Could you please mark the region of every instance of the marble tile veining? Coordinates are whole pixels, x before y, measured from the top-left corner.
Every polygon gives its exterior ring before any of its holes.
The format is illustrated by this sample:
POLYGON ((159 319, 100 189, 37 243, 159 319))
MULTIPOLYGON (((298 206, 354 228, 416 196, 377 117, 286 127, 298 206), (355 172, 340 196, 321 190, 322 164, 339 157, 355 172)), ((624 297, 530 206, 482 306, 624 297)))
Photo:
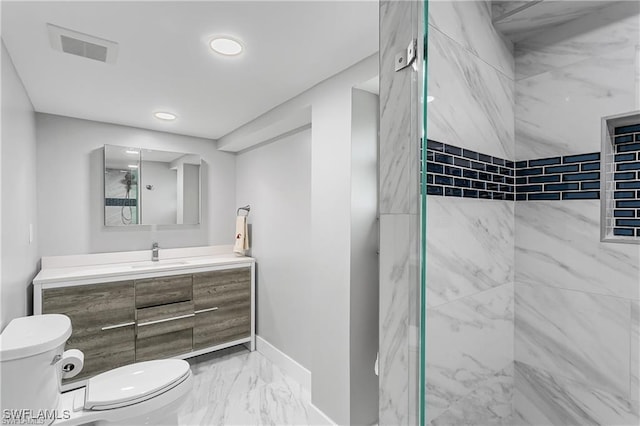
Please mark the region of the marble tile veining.
POLYGON ((514 202, 498 200, 482 202, 472 199, 432 197, 428 200, 427 243, 427 303, 430 308, 495 287, 513 282, 514 276, 513 240, 514 236, 514 202))
POLYGON ((428 37, 429 42, 428 77, 428 94, 435 98, 427 107, 427 138, 498 157, 512 159, 514 154, 514 82, 503 74, 465 49, 436 28, 430 25, 428 37))
POLYGON ((410 394, 418 390, 410 387, 410 374, 416 373, 417 365, 411 364, 410 342, 415 342, 415 337, 411 335, 416 327, 410 327, 409 308, 410 287, 417 282, 418 260, 412 252, 413 245, 417 248, 418 220, 417 215, 380 215, 380 358, 379 371, 380 393, 379 397, 380 425, 388 425, 409 424, 409 414, 408 410, 410 394))
POLYGON ((596 56, 558 69, 554 69, 516 82, 515 130, 516 152, 515 160, 539 158, 599 151, 601 146, 601 117, 634 110, 636 101, 635 86, 635 47, 630 46, 602 56, 596 56))
POLYGON ((257 352, 250 352, 240 346, 210 354, 204 355, 189 360, 194 376, 194 383, 192 393, 180 409, 178 415, 180 425, 188 426, 197 425, 309 425, 310 395, 302 386, 257 352))
POLYGON ((491 1, 470 1, 433 1, 429 3, 429 24, 448 36, 472 53, 501 72, 506 76, 513 79, 514 71, 513 44, 498 32, 492 24, 491 1))
POLYGON ((624 397, 628 397, 630 370, 629 364, 630 348, 630 301, 619 298, 540 286, 515 284, 515 359, 553 374, 565 377, 591 387, 602 389, 624 397))
POLYGON ((530 201, 526 203, 515 203, 515 282, 533 285, 542 285, 634 299, 640 299, 640 245, 600 243, 600 204, 598 200, 573 200, 569 202, 539 201, 530 201))
POLYGON ((494 426, 513 426, 512 411, 512 406, 514 386, 513 365, 511 361, 508 366, 489 378, 473 391, 455 403, 446 411, 430 422, 430 426, 454 426, 471 425, 494 426))
POLYGON ((532 37, 517 43, 515 48, 516 74, 516 80, 540 74, 550 70, 560 68, 598 56, 605 56, 620 49, 634 47, 638 42, 638 33, 640 29, 640 3, 632 1, 624 1, 615 3, 594 13, 557 27, 552 31, 544 31, 532 37))
POLYGON ((515 361, 514 425, 523 426, 545 426, 549 425, 568 426, 637 426, 640 420, 637 415, 633 414, 629 402, 619 396, 594 388, 587 387, 580 383, 573 382, 523 363, 515 361))
POLYGON ((460 400, 481 386, 489 378, 495 375, 513 360, 513 285, 507 284, 433 308, 427 310, 427 384, 426 397, 428 422, 433 420, 452 407, 460 400))

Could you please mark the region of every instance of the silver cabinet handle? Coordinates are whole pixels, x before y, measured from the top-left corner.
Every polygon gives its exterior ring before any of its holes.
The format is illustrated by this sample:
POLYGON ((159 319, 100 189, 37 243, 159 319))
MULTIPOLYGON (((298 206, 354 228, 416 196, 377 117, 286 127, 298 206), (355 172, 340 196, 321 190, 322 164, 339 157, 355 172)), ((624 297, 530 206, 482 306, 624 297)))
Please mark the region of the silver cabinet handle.
POLYGON ((138 327, 146 326, 161 323, 192 317, 196 314, 195 313, 192 313, 188 314, 175 317, 168 318, 151 321, 146 322, 142 323, 137 323, 138 327))
POLYGON ((194 313, 197 314, 207 312, 218 310, 218 307, 211 307, 213 308, 208 308, 195 311, 194 313))
POLYGON ((114 325, 103 327, 100 329, 103 331, 119 328, 128 326, 133 325, 136 323, 133 321, 131 322, 130 322, 114 325))

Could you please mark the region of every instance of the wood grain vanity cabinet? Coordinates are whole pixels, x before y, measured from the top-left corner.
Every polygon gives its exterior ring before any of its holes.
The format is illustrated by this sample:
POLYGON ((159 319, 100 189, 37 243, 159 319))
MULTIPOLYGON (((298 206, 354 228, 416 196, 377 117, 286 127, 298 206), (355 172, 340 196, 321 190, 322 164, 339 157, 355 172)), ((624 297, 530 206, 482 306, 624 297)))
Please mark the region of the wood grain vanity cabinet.
POLYGON ((81 349, 85 355, 85 363, 81 374, 65 382, 70 386, 96 374, 130 363, 170 357, 185 358, 239 344, 250 344, 251 350, 255 349, 254 300, 254 263, 246 262, 235 265, 212 266, 191 271, 170 271, 131 275, 127 280, 95 283, 96 279, 87 279, 87 283, 78 282, 45 284, 34 283, 34 310, 35 314, 60 313, 70 316, 73 330, 65 349, 81 349))
POLYGON ((107 283, 45 289, 42 292, 42 313, 58 313, 68 315, 72 324, 72 334, 66 345, 66 349, 79 349, 85 354, 85 362, 81 373, 71 380, 76 381, 105 371, 134 362, 135 358, 135 328, 134 281, 107 283))

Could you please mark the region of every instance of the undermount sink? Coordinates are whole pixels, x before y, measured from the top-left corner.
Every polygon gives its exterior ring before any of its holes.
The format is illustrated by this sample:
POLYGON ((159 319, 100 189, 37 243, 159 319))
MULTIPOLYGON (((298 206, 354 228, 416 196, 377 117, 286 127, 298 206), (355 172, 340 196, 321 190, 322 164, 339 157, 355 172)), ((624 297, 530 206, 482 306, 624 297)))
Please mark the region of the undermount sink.
POLYGON ((144 262, 140 262, 134 265, 129 266, 133 269, 145 268, 154 267, 163 267, 185 265, 189 263, 185 261, 146 261, 144 262))

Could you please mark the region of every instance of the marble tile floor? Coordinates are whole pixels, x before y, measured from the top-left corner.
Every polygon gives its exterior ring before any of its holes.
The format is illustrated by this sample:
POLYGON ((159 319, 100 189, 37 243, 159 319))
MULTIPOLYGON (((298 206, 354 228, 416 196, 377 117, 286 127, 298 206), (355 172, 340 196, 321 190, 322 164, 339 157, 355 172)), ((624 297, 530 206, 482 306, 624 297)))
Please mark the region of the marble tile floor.
POLYGON ((210 354, 202 355, 188 360, 194 374, 194 384, 193 389, 187 400, 179 410, 178 417, 180 426, 203 425, 309 425, 310 393, 261 354, 257 352, 250 352, 241 345, 210 354))

